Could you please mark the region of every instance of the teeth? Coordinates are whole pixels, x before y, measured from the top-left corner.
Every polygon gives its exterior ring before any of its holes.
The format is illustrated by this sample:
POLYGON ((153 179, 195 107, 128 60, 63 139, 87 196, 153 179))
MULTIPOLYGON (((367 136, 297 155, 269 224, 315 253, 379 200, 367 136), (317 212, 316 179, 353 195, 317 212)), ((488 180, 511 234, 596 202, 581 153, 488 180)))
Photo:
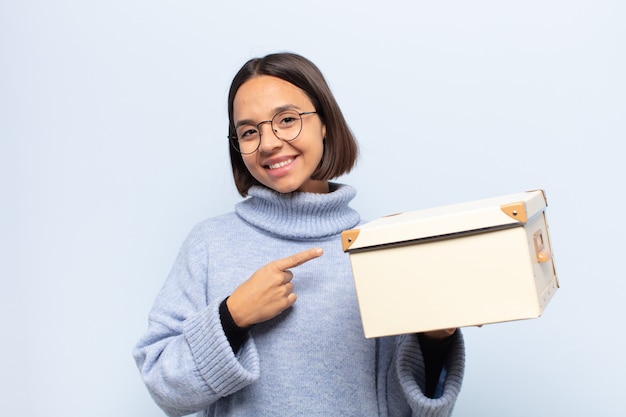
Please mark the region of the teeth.
POLYGON ((269 165, 269 168, 272 169, 276 169, 287 165, 294 161, 292 160, 294 159, 289 159, 278 163, 269 165))

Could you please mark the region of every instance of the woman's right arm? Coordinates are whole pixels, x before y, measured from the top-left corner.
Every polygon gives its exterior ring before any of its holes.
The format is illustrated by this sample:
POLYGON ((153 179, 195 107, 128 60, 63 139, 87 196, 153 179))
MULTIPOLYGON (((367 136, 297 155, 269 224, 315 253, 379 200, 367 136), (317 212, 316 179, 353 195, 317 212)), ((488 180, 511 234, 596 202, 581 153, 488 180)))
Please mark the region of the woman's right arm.
POLYGON ((259 362, 254 342, 250 338, 235 356, 221 324, 219 310, 222 299, 209 300, 207 293, 207 275, 208 255, 202 232, 196 228, 186 240, 173 267, 150 312, 148 329, 135 348, 133 355, 145 384, 156 403, 170 416, 181 416, 205 409, 220 398, 232 394, 259 378, 259 362))

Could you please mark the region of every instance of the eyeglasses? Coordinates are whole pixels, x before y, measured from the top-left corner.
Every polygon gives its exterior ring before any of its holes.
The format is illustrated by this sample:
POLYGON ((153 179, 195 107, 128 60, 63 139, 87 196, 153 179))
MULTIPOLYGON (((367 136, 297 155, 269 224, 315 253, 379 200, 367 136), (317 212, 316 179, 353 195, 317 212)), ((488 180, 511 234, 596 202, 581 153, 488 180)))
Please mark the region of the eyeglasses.
POLYGON ((242 154, 253 154, 260 146, 262 133, 260 127, 263 124, 270 123, 272 131, 277 138, 287 142, 295 140, 302 131, 302 115, 317 114, 317 111, 305 112, 298 112, 294 110, 286 110, 278 113, 270 120, 262 121, 255 125, 247 124, 236 127, 236 135, 229 136, 230 141, 234 148, 242 154))

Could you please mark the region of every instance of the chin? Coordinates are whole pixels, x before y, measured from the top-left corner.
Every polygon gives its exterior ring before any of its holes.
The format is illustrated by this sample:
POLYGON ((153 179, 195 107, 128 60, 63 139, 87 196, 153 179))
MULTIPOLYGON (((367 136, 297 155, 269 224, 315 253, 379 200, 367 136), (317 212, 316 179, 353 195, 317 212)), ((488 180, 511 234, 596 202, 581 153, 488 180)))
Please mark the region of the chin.
POLYGON ((289 194, 287 193, 298 192, 302 190, 298 187, 284 186, 286 187, 280 187, 272 188, 276 191, 283 194, 289 194))
POLYGON ((306 181, 301 183, 297 182, 288 182, 278 183, 270 181, 263 182, 263 185, 277 192, 284 194, 295 192, 323 193, 329 193, 328 183, 324 181, 306 181))
POLYGON ((293 192, 299 191, 300 186, 296 185, 288 184, 284 184, 278 185, 275 183, 265 182, 261 183, 268 188, 269 188, 279 193, 285 194, 293 192))

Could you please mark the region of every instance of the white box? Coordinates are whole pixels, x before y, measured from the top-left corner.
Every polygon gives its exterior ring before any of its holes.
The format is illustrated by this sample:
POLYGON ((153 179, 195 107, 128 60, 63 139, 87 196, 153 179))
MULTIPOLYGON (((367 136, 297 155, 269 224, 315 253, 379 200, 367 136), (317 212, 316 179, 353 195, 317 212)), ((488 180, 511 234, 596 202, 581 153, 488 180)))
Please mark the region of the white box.
POLYGON ((349 253, 365 335, 367 338, 524 319, 539 317, 559 286, 553 260, 545 213, 547 202, 542 189, 488 199, 387 216, 342 233, 343 250, 349 253))

